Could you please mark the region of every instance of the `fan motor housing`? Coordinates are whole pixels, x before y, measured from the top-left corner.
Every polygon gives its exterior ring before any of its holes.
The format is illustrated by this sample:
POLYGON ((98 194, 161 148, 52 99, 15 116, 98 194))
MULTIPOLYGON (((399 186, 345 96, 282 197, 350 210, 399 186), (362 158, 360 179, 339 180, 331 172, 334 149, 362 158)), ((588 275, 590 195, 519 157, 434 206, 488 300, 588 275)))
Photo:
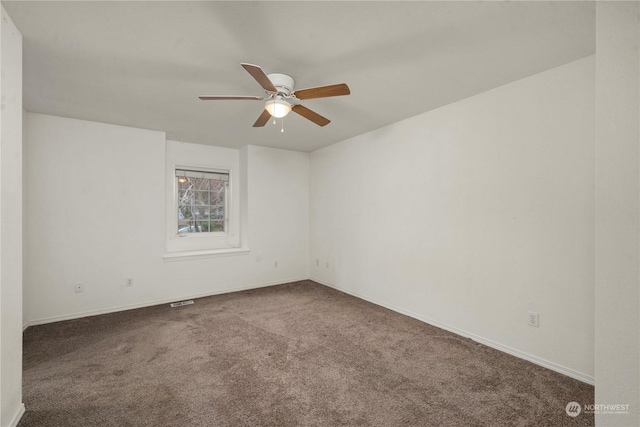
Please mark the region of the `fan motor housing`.
POLYGON ((277 73, 273 73, 266 75, 269 79, 278 90, 278 91, 287 95, 291 95, 293 91, 295 83, 294 79, 290 76, 285 74, 277 73))

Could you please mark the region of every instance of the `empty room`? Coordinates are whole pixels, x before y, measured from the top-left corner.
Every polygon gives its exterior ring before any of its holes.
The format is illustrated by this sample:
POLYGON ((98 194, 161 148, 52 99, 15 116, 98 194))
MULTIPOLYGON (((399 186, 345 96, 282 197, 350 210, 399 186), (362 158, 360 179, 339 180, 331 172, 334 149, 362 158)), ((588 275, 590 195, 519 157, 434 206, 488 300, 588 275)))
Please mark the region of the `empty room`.
POLYGON ((0 40, 0 426, 640 426, 640 3, 633 1, 194 1, 1 1, 0 40))

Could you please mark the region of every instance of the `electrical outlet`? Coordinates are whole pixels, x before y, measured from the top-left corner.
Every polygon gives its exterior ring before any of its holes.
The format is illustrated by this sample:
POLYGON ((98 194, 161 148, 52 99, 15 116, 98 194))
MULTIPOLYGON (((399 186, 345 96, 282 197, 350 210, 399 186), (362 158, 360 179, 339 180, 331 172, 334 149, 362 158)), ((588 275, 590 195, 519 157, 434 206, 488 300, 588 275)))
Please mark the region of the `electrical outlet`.
POLYGON ((319 267, 320 263, 319 264, 319 259, 316 259, 316 266, 319 267))
POLYGON ((274 261, 274 268, 278 268, 278 261, 274 261))
POLYGON ((329 269, 329 263, 327 260, 326 264, 326 268, 329 269))
POLYGON ((81 283, 76 283, 75 286, 75 293, 82 293, 84 290, 84 285, 81 283))
POLYGON ((125 283, 127 287, 132 287, 133 285, 133 278, 130 277, 125 279, 125 283))
POLYGON ((538 327, 539 327, 539 315, 537 312, 529 311, 528 314, 528 322, 529 326, 538 327))

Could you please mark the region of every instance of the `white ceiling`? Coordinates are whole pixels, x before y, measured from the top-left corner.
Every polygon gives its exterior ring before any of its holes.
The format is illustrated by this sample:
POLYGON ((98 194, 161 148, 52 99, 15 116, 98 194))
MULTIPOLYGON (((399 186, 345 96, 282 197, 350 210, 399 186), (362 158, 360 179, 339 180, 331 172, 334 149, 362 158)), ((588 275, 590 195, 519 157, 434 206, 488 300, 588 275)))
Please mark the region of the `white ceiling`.
POLYGON ((24 36, 24 105, 28 111, 165 131, 169 139, 239 148, 247 143, 303 151, 311 151, 591 54, 595 52, 595 2, 119 2, 2 2, 24 36), (284 118, 285 132, 269 123, 263 128, 252 128, 264 105, 258 101, 200 101, 197 95, 264 95, 262 89, 240 65, 241 61, 261 65, 266 72, 284 72, 296 78, 296 89, 346 82, 351 88, 351 96, 308 100, 302 104, 333 121, 322 128, 294 113, 284 118))

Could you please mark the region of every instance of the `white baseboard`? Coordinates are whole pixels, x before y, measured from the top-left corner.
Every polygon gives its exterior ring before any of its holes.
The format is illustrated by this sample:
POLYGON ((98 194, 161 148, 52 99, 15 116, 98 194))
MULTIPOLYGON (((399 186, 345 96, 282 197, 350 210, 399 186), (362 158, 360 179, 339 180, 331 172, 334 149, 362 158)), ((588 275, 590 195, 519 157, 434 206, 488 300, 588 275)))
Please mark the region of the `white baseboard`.
POLYGON ((311 277, 308 279, 372 303, 416 319, 431 325, 470 339, 498 350, 541 366, 591 385, 595 385, 595 381, 594 377, 536 356, 477 335, 439 322, 401 308, 390 305, 356 292, 349 291, 328 283, 316 278, 311 277))
POLYGON ((9 427, 16 427, 25 412, 25 407, 24 403, 21 403, 18 409, 18 410, 12 419, 9 424, 9 427))
POLYGON ((265 287, 289 283, 304 280, 308 280, 308 277, 301 277, 275 281, 224 289, 205 293, 186 295, 134 304, 129 305, 112 307, 105 309, 75 313, 71 314, 48 317, 28 321, 26 325, 23 325, 23 331, 26 327, 50 323, 87 317, 123 311, 169 303, 191 299, 195 299, 204 297, 265 287))

